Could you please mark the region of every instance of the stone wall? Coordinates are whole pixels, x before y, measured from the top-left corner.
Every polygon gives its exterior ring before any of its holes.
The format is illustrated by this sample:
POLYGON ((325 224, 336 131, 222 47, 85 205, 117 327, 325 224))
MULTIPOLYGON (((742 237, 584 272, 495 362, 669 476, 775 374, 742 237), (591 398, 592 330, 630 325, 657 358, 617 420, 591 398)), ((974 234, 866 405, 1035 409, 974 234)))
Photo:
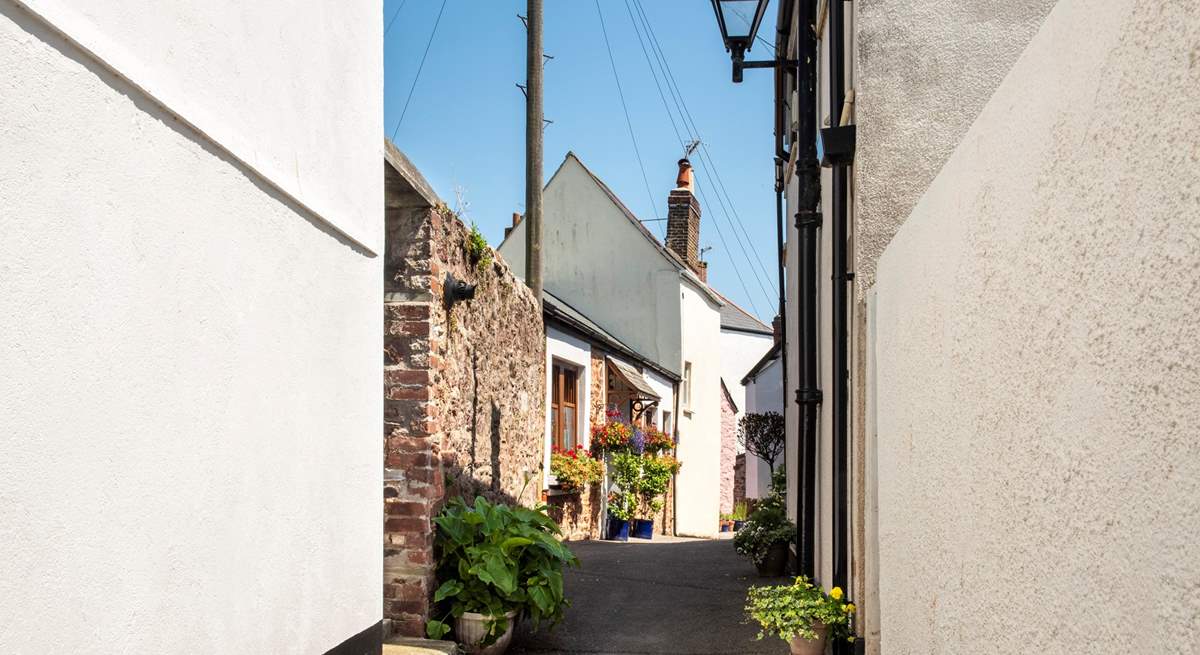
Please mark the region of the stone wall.
POLYGON ((734 476, 733 501, 735 505, 746 500, 746 463, 747 457, 746 453, 741 453, 736 456, 734 468, 734 476))
POLYGON ((607 395, 607 366, 605 352, 594 345, 591 352, 591 366, 590 413, 590 418, 592 426, 602 424, 606 419, 607 395))
POLYGON ((575 493, 561 493, 548 496, 549 513, 559 524, 563 532, 564 540, 575 541, 601 538, 599 515, 601 509, 601 499, 600 484, 591 486, 587 491, 575 493))
POLYGON ((384 298, 385 481, 384 612, 398 634, 421 635, 428 613, 430 594, 435 587, 431 519, 449 496, 481 494, 493 500, 534 504, 539 496, 537 479, 527 485, 526 480, 540 475, 545 414, 544 331, 540 309, 529 290, 489 248, 473 257, 469 244, 470 230, 442 204, 404 156, 389 145, 385 167, 386 231, 384 298), (474 297, 448 307, 442 297, 447 274, 477 286, 474 297))
POLYGON ((737 414, 727 391, 722 386, 721 393, 721 416, 720 471, 719 475, 720 491, 720 513, 732 513, 734 501, 734 486, 736 450, 737 414))

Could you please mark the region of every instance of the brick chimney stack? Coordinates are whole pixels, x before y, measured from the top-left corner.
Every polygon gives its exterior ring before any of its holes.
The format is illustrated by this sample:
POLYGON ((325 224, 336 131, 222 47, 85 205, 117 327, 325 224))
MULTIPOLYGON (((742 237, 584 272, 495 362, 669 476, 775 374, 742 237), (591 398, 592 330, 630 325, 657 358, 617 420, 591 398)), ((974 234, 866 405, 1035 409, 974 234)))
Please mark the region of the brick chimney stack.
POLYGON ((694 177, 690 162, 685 158, 678 161, 679 171, 675 188, 670 193, 668 199, 668 209, 666 246, 682 259, 702 281, 706 281, 707 264, 699 259, 699 240, 701 209, 700 205, 694 194, 694 177))

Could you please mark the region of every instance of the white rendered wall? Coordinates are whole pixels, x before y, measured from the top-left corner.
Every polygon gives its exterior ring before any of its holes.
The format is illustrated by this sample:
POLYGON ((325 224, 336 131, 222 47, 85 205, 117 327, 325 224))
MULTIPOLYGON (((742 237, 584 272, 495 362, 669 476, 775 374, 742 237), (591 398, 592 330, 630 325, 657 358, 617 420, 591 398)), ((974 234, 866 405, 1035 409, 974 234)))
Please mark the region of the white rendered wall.
POLYGON ((546 326, 546 385, 544 457, 544 484, 548 486, 556 481, 550 472, 550 458, 552 449, 551 430, 551 395, 553 391, 553 364, 556 360, 577 369, 579 375, 577 385, 579 395, 576 414, 578 442, 585 447, 590 447, 591 417, 591 347, 588 342, 551 326, 546 326))
POLYGON ((648 368, 643 368, 643 375, 649 385, 661 399, 659 403, 654 424, 661 429, 665 429, 662 413, 666 411, 675 414, 674 389, 674 382, 648 368))
POLYGON ((1200 286, 1200 53, 1200 6, 1193 2, 1060 0, 885 252, 878 270, 875 320, 881 636, 884 653, 1012 653, 1029 651, 1099 653, 1193 653, 1200 640, 1200 439, 1200 286))
POLYGON ((315 2, 216 0, 164 3, 157 0, 4 0, 5 4, 23 6, 172 113, 262 176, 262 180, 312 211, 317 217, 377 254, 383 251, 376 205, 383 192, 377 164, 383 157, 379 84, 382 77, 382 3, 378 0, 351 2, 315 2))
POLYGON ((721 328, 720 336, 721 376, 736 406, 738 420, 745 412, 745 389, 740 381, 773 345, 773 336, 726 329, 721 328))
POLYGON ((678 420, 679 432, 678 456, 683 465, 677 478, 677 531, 680 535, 707 537, 715 536, 718 529, 720 490, 721 413, 719 308, 689 283, 685 282, 677 285, 681 295, 683 318, 683 360, 692 362, 692 396, 690 407, 681 404, 678 420))
MULTIPOLYGON (((783 414, 782 360, 778 358, 760 372, 753 380, 743 387, 747 413, 761 413, 772 412, 783 414)), ((746 494, 748 498, 758 498, 765 497, 769 491, 770 477, 770 468, 765 461, 747 453, 746 462, 746 494)), ((775 463, 777 469, 786 466, 785 458, 782 453, 775 463)))
MULTIPOLYGON (((381 261, 325 226, 169 113, 9 0, 0 0, 0 328, 0 352, 0 529, 5 555, 0 560, 0 653, 322 653, 379 621, 382 607, 381 388, 381 261)), ((289 11, 275 11, 273 34, 281 22, 305 33, 308 52, 274 51, 238 25, 239 13, 196 22, 176 3, 147 5, 135 31, 113 28, 104 35, 130 49, 188 28, 175 44, 209 43, 212 67, 197 96, 226 79, 234 87, 283 72, 315 101, 328 90, 324 76, 309 77, 308 58, 319 55, 363 92, 341 104, 370 101, 369 120, 357 112, 338 166, 324 181, 356 199, 370 234, 382 233, 378 2, 324 16, 329 28, 370 46, 335 47, 289 11), (212 32, 236 31, 242 56, 234 57, 212 32), (356 174, 365 156, 370 174, 356 174)), ((188 67, 148 54, 158 70, 181 84, 194 78, 188 67)), ((265 121, 263 104, 237 102, 224 108, 265 121)), ((271 121, 294 110, 286 95, 271 105, 271 121)), ((91 2, 88 11, 116 11, 127 3, 91 2)), ((292 158, 263 144, 262 157, 292 158)), ((319 120, 305 128, 325 134, 319 120)))
MULTIPOLYGON (((544 193, 543 274, 545 288, 568 303, 633 349, 666 370, 678 373, 680 357, 680 305, 678 295, 680 273, 630 220, 592 178, 573 154, 569 154, 546 186, 544 193)), ((522 220, 497 250, 522 278, 525 262, 525 224, 522 220)))

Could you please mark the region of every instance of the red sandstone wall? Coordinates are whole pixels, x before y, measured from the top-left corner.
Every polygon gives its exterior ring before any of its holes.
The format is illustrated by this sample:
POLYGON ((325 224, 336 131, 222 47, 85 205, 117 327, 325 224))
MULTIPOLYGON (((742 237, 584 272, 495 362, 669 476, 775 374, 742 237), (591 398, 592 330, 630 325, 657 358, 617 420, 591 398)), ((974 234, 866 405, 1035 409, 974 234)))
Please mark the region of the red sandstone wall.
POLYGON ((434 579, 431 519, 450 495, 482 496, 531 505, 538 499, 544 425, 544 334, 540 309, 528 289, 489 248, 490 264, 472 258, 468 244, 469 229, 444 206, 434 207, 389 165, 386 169, 385 329, 384 612, 398 634, 423 636, 434 579), (447 307, 442 296, 446 273, 478 285, 475 298, 447 307), (535 480, 526 488, 527 475, 535 480))

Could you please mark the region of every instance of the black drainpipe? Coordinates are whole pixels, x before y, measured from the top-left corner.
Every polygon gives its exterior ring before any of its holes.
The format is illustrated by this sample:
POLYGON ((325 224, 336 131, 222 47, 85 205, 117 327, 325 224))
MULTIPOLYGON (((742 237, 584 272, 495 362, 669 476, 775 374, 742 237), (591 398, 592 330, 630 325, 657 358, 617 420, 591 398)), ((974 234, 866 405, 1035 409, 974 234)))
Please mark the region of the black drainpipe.
MULTIPOLYGON (((833 387, 831 394, 833 421, 832 447, 833 519, 832 549, 833 579, 831 585, 841 587, 850 600, 849 565, 848 426, 849 395, 848 390, 848 350, 847 327, 849 272, 847 262, 847 233, 848 171, 846 163, 834 163, 832 170, 832 299, 832 367, 833 387)), ((829 80, 831 88, 829 111, 831 126, 839 125, 845 99, 845 44, 844 33, 845 9, 843 0, 831 0, 829 15, 829 80)), ((835 655, 848 651, 846 642, 840 642, 833 647, 835 655)))
POLYGON ((818 205, 821 193, 819 164, 816 154, 817 118, 817 42, 809 26, 816 20, 815 0, 801 0, 799 4, 800 22, 797 46, 799 63, 796 78, 797 85, 798 125, 796 172, 798 179, 798 202, 795 217, 798 234, 798 332, 801 346, 798 355, 800 374, 796 400, 800 407, 800 438, 797 450, 797 471, 801 486, 799 498, 799 572, 815 580, 815 552, 816 534, 815 517, 817 422, 822 400, 818 371, 818 336, 817 313, 819 228, 822 220, 818 205))

